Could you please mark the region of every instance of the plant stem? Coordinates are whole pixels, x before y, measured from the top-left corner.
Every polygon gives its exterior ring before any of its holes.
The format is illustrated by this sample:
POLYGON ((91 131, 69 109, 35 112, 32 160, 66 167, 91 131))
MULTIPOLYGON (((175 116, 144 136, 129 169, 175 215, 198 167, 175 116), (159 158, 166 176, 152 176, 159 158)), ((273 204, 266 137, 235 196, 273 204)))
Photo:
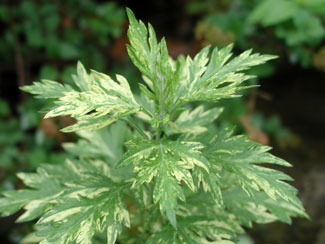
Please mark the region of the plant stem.
POLYGON ((148 137, 145 133, 137 124, 132 117, 123 117, 125 118, 121 118, 121 120, 126 122, 130 124, 133 128, 139 132, 139 134, 148 139, 148 137))

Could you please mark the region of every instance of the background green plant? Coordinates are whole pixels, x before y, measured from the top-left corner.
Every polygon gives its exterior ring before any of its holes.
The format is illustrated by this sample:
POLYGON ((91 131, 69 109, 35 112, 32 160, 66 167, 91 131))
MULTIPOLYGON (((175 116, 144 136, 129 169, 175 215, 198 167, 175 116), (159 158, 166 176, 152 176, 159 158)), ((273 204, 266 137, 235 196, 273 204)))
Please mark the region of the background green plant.
MULTIPOLYGON (((0 43, 0 62, 8 65, 2 66, 3 72, 9 72, 15 61, 19 85, 23 85, 26 81, 37 77, 42 78, 62 80, 66 82, 72 82, 71 76, 75 71, 74 66, 77 60, 81 60, 90 67, 101 70, 105 69, 110 65, 106 57, 110 52, 109 48, 114 40, 120 36, 125 19, 124 11, 115 2, 99 3, 91 1, 79 1, 71 0, 62 2, 48 1, 38 1, 28 0, 0 4, 0 21, 3 26, 2 37, 0 43), (39 70, 34 71, 35 67, 39 70)), ((26 102, 22 96, 22 105, 14 104, 9 104, 5 101, 1 101, 1 127, 2 143, 1 165, 6 175, 10 177, 10 172, 24 170, 33 170, 42 162, 60 161, 60 156, 57 161, 53 158, 60 153, 51 153, 55 147, 59 147, 55 139, 49 139, 42 130, 41 125, 42 118, 38 111, 45 105, 29 98, 26 102), (18 111, 18 118, 15 118, 18 111)))
POLYGON ((33 171, 42 163, 46 162, 55 164, 64 161, 67 155, 61 152, 54 150, 58 143, 56 138, 47 138, 41 128, 38 128, 41 119, 38 115, 37 107, 40 108, 40 106, 36 106, 35 101, 30 100, 20 107, 20 119, 14 118, 10 113, 10 109, 6 101, 0 100, 1 112, 0 119, 0 149, 0 164, 3 175, 1 179, 3 189, 14 189, 14 183, 17 181, 15 175, 17 171, 33 171), (29 130, 36 130, 35 133, 28 133, 29 130))
POLYGON ((108 47, 111 43, 113 39, 120 36, 125 18, 124 11, 113 2, 103 3, 98 3, 91 1, 81 1, 71 0, 60 3, 53 1, 36 1, 28 0, 26 1, 21 1, 18 5, 2 4, 0 8, 0 13, 1 21, 8 27, 3 34, 0 45, 2 54, 1 58, 8 63, 12 62, 11 50, 16 47, 13 46, 22 39, 27 40, 20 48, 21 55, 29 59, 29 65, 35 65, 35 63, 46 62, 40 71, 40 76, 49 79, 61 79, 66 78, 70 79, 72 67, 68 65, 69 61, 80 60, 91 67, 98 69, 103 69, 107 64, 107 60, 104 55, 109 52, 108 47))
POLYGON ((323 0, 315 0, 309 1, 301 0, 262 0, 248 1, 244 0, 230 1, 192 1, 187 7, 189 13, 203 16, 202 20, 197 24, 196 34, 198 38, 217 45, 224 45, 235 41, 238 46, 242 49, 246 49, 249 47, 254 47, 254 49, 261 50, 276 54, 285 54, 291 63, 299 63, 305 67, 313 66, 317 68, 324 69, 317 56, 324 46, 325 30, 324 24, 325 18, 325 9, 323 0))

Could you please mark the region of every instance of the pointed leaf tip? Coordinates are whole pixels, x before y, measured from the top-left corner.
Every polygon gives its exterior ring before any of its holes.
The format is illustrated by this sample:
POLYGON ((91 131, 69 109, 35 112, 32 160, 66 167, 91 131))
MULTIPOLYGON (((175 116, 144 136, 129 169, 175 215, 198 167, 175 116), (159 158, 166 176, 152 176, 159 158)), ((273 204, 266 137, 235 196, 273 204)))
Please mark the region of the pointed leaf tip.
POLYGON ((126 10, 129 21, 131 22, 131 20, 136 20, 134 12, 130 9, 131 8, 126 7, 126 10))

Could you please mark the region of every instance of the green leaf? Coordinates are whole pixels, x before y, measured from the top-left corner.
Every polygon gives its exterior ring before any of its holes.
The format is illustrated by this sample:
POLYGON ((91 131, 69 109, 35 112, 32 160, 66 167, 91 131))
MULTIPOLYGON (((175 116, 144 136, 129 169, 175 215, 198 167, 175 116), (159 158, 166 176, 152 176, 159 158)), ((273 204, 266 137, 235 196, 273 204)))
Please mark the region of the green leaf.
POLYGON ((59 45, 59 54, 62 59, 75 59, 79 57, 80 55, 80 50, 71 44, 67 42, 60 42, 59 45))
POLYGON ((125 78, 119 75, 116 76, 119 83, 114 82, 109 76, 94 71, 90 74, 87 73, 81 63, 78 63, 77 76, 73 77, 76 84, 82 91, 73 90, 70 86, 63 86, 58 83, 52 82, 44 83, 35 83, 31 86, 24 87, 23 90, 27 91, 34 94, 38 94, 40 98, 57 98, 55 105, 45 116, 45 118, 60 116, 69 115, 77 120, 77 123, 64 129, 63 131, 68 132, 85 129, 92 130, 96 130, 104 127, 112 123, 121 118, 139 111, 140 107, 135 100, 128 84, 125 78))
POLYGON ((155 141, 150 141, 144 140, 139 142, 131 141, 127 142, 128 150, 126 153, 125 152, 119 161, 117 165, 117 167, 124 167, 124 166, 132 164, 133 162, 136 163, 142 160, 143 159, 149 158, 153 150, 157 150, 159 147, 159 143, 155 141))
POLYGON ((119 168, 133 163, 134 170, 137 174, 133 185, 140 185, 144 183, 149 183, 155 178, 156 182, 154 188, 153 199, 155 203, 159 202, 161 212, 166 214, 172 225, 176 228, 176 220, 177 198, 185 202, 185 196, 179 183, 184 182, 192 191, 196 191, 190 171, 196 167, 202 168, 203 170, 208 171, 209 162, 201 155, 200 149, 202 149, 201 143, 189 142, 165 141, 159 142, 143 140, 145 141, 130 141, 128 144, 129 148, 128 152, 123 155, 118 164, 119 168))
POLYGON ((0 198, 0 211, 3 216, 8 216, 16 212, 24 207, 26 211, 19 217, 18 222, 23 222, 32 220, 38 217, 51 205, 50 202, 63 193, 63 189, 61 184, 54 179, 48 178, 47 172, 43 169, 39 168, 37 173, 19 173, 18 176, 26 185, 35 189, 13 191, 9 191, 3 192, 4 198, 0 198))
POLYGON ((289 28, 285 26, 278 26, 276 29, 276 35, 280 38, 284 39, 289 46, 296 46, 300 44, 304 43, 308 44, 312 46, 319 43, 323 38, 325 34, 325 28, 320 19, 304 9, 300 9, 293 17, 293 21, 294 27, 289 28))
POLYGON ((290 181, 293 179, 282 172, 257 165, 255 164, 265 163, 276 164, 284 166, 291 166, 287 162, 268 153, 271 148, 267 146, 262 146, 257 143, 252 142, 243 136, 235 136, 231 137, 231 130, 223 129, 220 133, 211 140, 204 154, 210 161, 223 167, 225 171, 234 173, 238 183, 247 194, 254 198, 255 198, 254 192, 262 190, 273 200, 282 199, 290 202, 299 207, 302 205, 296 196, 296 189, 283 181, 290 181))
POLYGON ((145 95, 152 99, 156 100, 162 110, 162 116, 169 111, 173 109, 174 104, 177 99, 173 94, 177 84, 178 70, 173 66, 168 53, 166 42, 164 38, 158 44, 155 32, 152 26, 149 23, 148 30, 142 21, 137 21, 133 13, 130 9, 127 9, 127 13, 130 23, 128 31, 128 37, 131 45, 127 45, 127 50, 130 58, 136 67, 140 70, 144 77, 144 79, 151 91, 142 86, 141 88, 145 95))
POLYGON ((28 92, 35 95, 36 98, 45 99, 54 99, 62 97, 66 93, 72 92, 74 90, 68 85, 63 85, 57 82, 48 80, 43 80, 40 82, 34 82, 33 85, 20 87, 20 89, 26 92, 28 92))
POLYGON ((275 58, 275 56, 267 55, 251 54, 252 50, 245 51, 237 57, 229 61, 231 55, 232 45, 231 45, 219 50, 217 47, 212 50, 212 54, 209 63, 207 58, 208 52, 208 47, 200 51, 193 60, 187 56, 186 63, 182 68, 188 71, 181 71, 187 73, 179 82, 182 84, 180 89, 175 92, 180 95, 179 100, 185 102, 200 101, 216 101, 223 98, 237 97, 236 92, 243 89, 248 88, 249 87, 240 86, 243 82, 253 77, 240 72, 248 69, 253 66, 265 63, 267 61, 275 58))
POLYGON ((130 132, 127 127, 125 123, 121 122, 114 124, 108 128, 103 128, 99 130, 95 131, 87 131, 83 130, 76 133, 83 139, 79 139, 77 143, 64 143, 63 146, 66 151, 73 155, 85 158, 92 156, 93 157, 102 157, 112 162, 113 166, 119 159, 123 153, 123 145, 130 132))
POLYGON ((193 111, 187 110, 181 113, 175 122, 170 122, 169 125, 171 127, 166 130, 169 135, 179 133, 188 133, 199 134, 207 131, 207 128, 203 125, 207 125, 213 122, 220 115, 223 110, 222 108, 216 108, 205 111, 204 110, 204 106, 202 105, 194 109, 193 111))
POLYGON ((110 243, 114 244, 118 234, 121 233, 123 225, 129 227, 129 216, 122 198, 124 190, 131 185, 128 183, 114 183, 109 177, 109 169, 107 165, 100 161, 73 161, 69 160, 63 165, 44 165, 39 169, 37 173, 19 174, 19 176, 27 186, 34 188, 30 190, 12 191, 3 193, 5 197, 0 199, 0 211, 5 215, 9 215, 24 207, 26 211, 18 220, 20 222, 28 221, 43 215, 36 225, 40 227, 37 235, 45 238, 41 243, 70 243, 75 241, 78 243, 90 243, 95 232, 100 232, 106 230, 110 238, 110 243))
POLYGON ((263 224, 272 222, 276 220, 279 220, 286 223, 291 223, 291 217, 308 217, 302 207, 295 206, 288 202, 281 199, 274 200, 268 197, 266 193, 260 192, 255 192, 256 200, 257 201, 253 201, 240 187, 233 187, 223 192, 223 197, 225 204, 231 213, 232 213, 240 220, 242 224, 248 227, 252 227, 252 222, 263 224))
POLYGON ((221 187, 222 187, 222 183, 220 178, 220 174, 221 170, 214 166, 215 167, 211 166, 210 165, 209 172, 206 171, 201 168, 195 168, 193 171, 193 176, 194 182, 198 189, 199 188, 201 184, 203 189, 203 190, 210 193, 213 199, 218 206, 223 207, 223 199, 221 187))
POLYGON ((122 230, 122 225, 129 227, 129 215, 121 198, 120 193, 123 188, 117 186, 113 187, 107 186, 109 188, 95 191, 91 197, 87 196, 79 197, 80 196, 65 197, 60 204, 58 204, 49 211, 38 221, 38 225, 42 228, 38 233, 39 236, 44 236, 47 243, 70 243, 74 241, 81 244, 92 243, 92 238, 96 231, 101 232, 105 229, 107 230, 108 244, 114 244, 118 235, 122 230))
POLYGON ((86 92, 92 90, 92 86, 96 84, 95 83, 93 79, 88 75, 86 70, 80 61, 78 61, 77 66, 77 75, 72 75, 74 82, 81 91, 86 92))
POLYGON ((292 223, 291 217, 303 217, 309 219, 308 213, 307 215, 305 211, 305 210, 301 204, 296 204, 294 205, 287 201, 285 201, 281 199, 274 200, 268 197, 266 194, 260 193, 257 197, 258 202, 265 206, 277 219, 281 221, 290 224, 292 223))
POLYGON ((162 243, 179 244, 188 244, 205 243, 228 244, 234 244, 236 239, 236 233, 243 233, 242 229, 236 221, 229 216, 223 214, 218 215, 214 215, 213 218, 208 218, 199 216, 185 217, 180 218, 179 224, 177 229, 173 229, 172 227, 168 226, 161 231, 156 232, 147 240, 146 244, 162 243), (209 238, 211 242, 207 241, 209 238))
MULTIPOLYGON (((177 181, 174 177, 169 174, 173 174, 171 173, 182 175, 181 178, 187 177, 191 177, 188 175, 184 176, 184 170, 180 168, 177 170, 171 168, 170 162, 164 160, 166 159, 162 157, 157 160, 161 160, 162 165, 159 168, 156 174, 156 181, 153 194, 154 203, 159 202, 161 214, 166 213, 168 219, 174 228, 177 228, 176 214, 177 206, 178 208, 177 198, 185 202, 185 196, 182 189, 177 181)), ((191 179, 186 179, 189 180, 191 179)))
POLYGON ((5 100, 0 99, 0 114, 1 118, 3 116, 8 116, 10 113, 10 108, 8 104, 5 100))
POLYGON ((252 12, 249 17, 249 22, 254 23, 261 23, 264 27, 278 24, 289 19, 293 17, 298 9, 298 5, 296 1, 282 0, 265 0, 267 1, 262 1, 252 12))
POLYGON ((302 0, 298 3, 304 8, 306 8, 312 11, 321 15, 322 14, 325 12, 325 9, 324 0, 302 0))
POLYGON ((40 77, 43 79, 50 79, 52 80, 57 79, 58 75, 58 72, 56 68, 52 66, 48 65, 44 65, 43 67, 42 65, 42 68, 40 72, 40 77))

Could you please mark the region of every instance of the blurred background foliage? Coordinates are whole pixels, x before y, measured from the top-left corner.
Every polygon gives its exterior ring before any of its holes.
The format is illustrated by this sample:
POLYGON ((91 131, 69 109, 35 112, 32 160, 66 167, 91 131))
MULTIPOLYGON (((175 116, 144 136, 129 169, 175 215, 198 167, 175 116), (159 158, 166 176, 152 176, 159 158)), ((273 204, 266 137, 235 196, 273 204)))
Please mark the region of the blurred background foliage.
MULTIPOLYGON (((198 1, 194 1, 187 5, 187 10, 190 15, 204 15, 196 25, 195 34, 196 38, 215 45, 225 45, 229 43, 235 42, 237 47, 241 49, 253 48, 259 50, 269 53, 278 54, 283 58, 287 58, 292 64, 298 63, 304 67, 311 67, 325 70, 324 55, 324 48, 325 28, 324 23, 325 7, 324 0, 260 0, 198 1)), ((269 67, 268 74, 272 71, 269 67)), ((267 74, 265 71, 261 73, 267 74)))
MULTIPOLYGON (((0 11, 1 30, 0 49, 1 75, 1 93, 3 97, 0 101, 0 130, 1 134, 0 141, 1 150, 0 165, 6 172, 2 175, 11 179, 15 172, 22 170, 34 170, 41 162, 60 163, 66 155, 60 151, 60 142, 67 139, 57 130, 60 126, 56 123, 69 123, 68 118, 57 121, 43 120, 39 111, 44 105, 22 93, 16 94, 19 86, 29 83, 35 79, 45 79, 71 82, 71 76, 75 71, 75 62, 80 59, 87 67, 99 70, 107 70, 110 65, 109 59, 110 47, 115 39, 121 36, 125 19, 124 9, 120 7, 114 2, 97 3, 93 1, 85 1, 71 0, 62 2, 42 0, 43 1, 24 0, 26 1, 8 1, 8 4, 0 4, 0 11), (12 75, 17 77, 15 83, 12 79, 12 75), (16 89, 10 89, 14 85, 16 89)), ((5 180, 5 187, 14 187, 5 180)))
MULTIPOLYGON (((137 91, 137 84, 141 79, 137 70, 130 64, 125 51, 127 22, 125 14, 125 6, 132 8, 139 19, 153 23, 159 37, 166 36, 168 48, 172 57, 182 54, 194 55, 205 45, 222 47, 235 42, 235 54, 251 48, 256 52, 279 55, 278 59, 249 71, 249 74, 258 76, 248 83, 263 86, 243 92, 243 97, 208 105, 226 107, 218 123, 230 126, 236 126, 237 133, 246 133, 253 140, 274 146, 275 153, 292 162, 295 166, 294 171, 288 172, 297 179, 295 183, 302 193, 302 198, 311 216, 317 216, 315 221, 309 223, 296 221, 291 229, 293 234, 287 235, 289 227, 279 224, 256 228, 251 234, 255 243, 267 244, 276 243, 312 243, 321 244, 325 243, 325 213, 314 210, 319 205, 325 204, 325 170, 320 166, 324 159, 321 152, 325 144, 322 131, 325 118, 323 86, 325 66, 325 0, 186 0, 146 1, 62 0, 2 0, 0 6, 0 190, 23 187, 14 175, 20 171, 34 171, 40 163, 62 163, 69 155, 63 151, 62 143, 76 140, 77 135, 61 133, 59 129, 74 122, 68 117, 44 120, 41 111, 45 105, 19 91, 18 87, 30 83, 35 80, 44 79, 71 82, 71 75, 75 73, 76 62, 80 60, 89 69, 93 69, 110 74, 118 73, 124 75, 129 81, 133 90, 137 91), (309 235, 300 235, 308 230, 309 235), (270 235, 260 234, 266 232, 270 235)), ((30 225, 14 225, 15 216, 0 220, 0 243, 19 243, 31 230, 30 225)), ((24 243, 30 243, 28 238, 24 243)))

